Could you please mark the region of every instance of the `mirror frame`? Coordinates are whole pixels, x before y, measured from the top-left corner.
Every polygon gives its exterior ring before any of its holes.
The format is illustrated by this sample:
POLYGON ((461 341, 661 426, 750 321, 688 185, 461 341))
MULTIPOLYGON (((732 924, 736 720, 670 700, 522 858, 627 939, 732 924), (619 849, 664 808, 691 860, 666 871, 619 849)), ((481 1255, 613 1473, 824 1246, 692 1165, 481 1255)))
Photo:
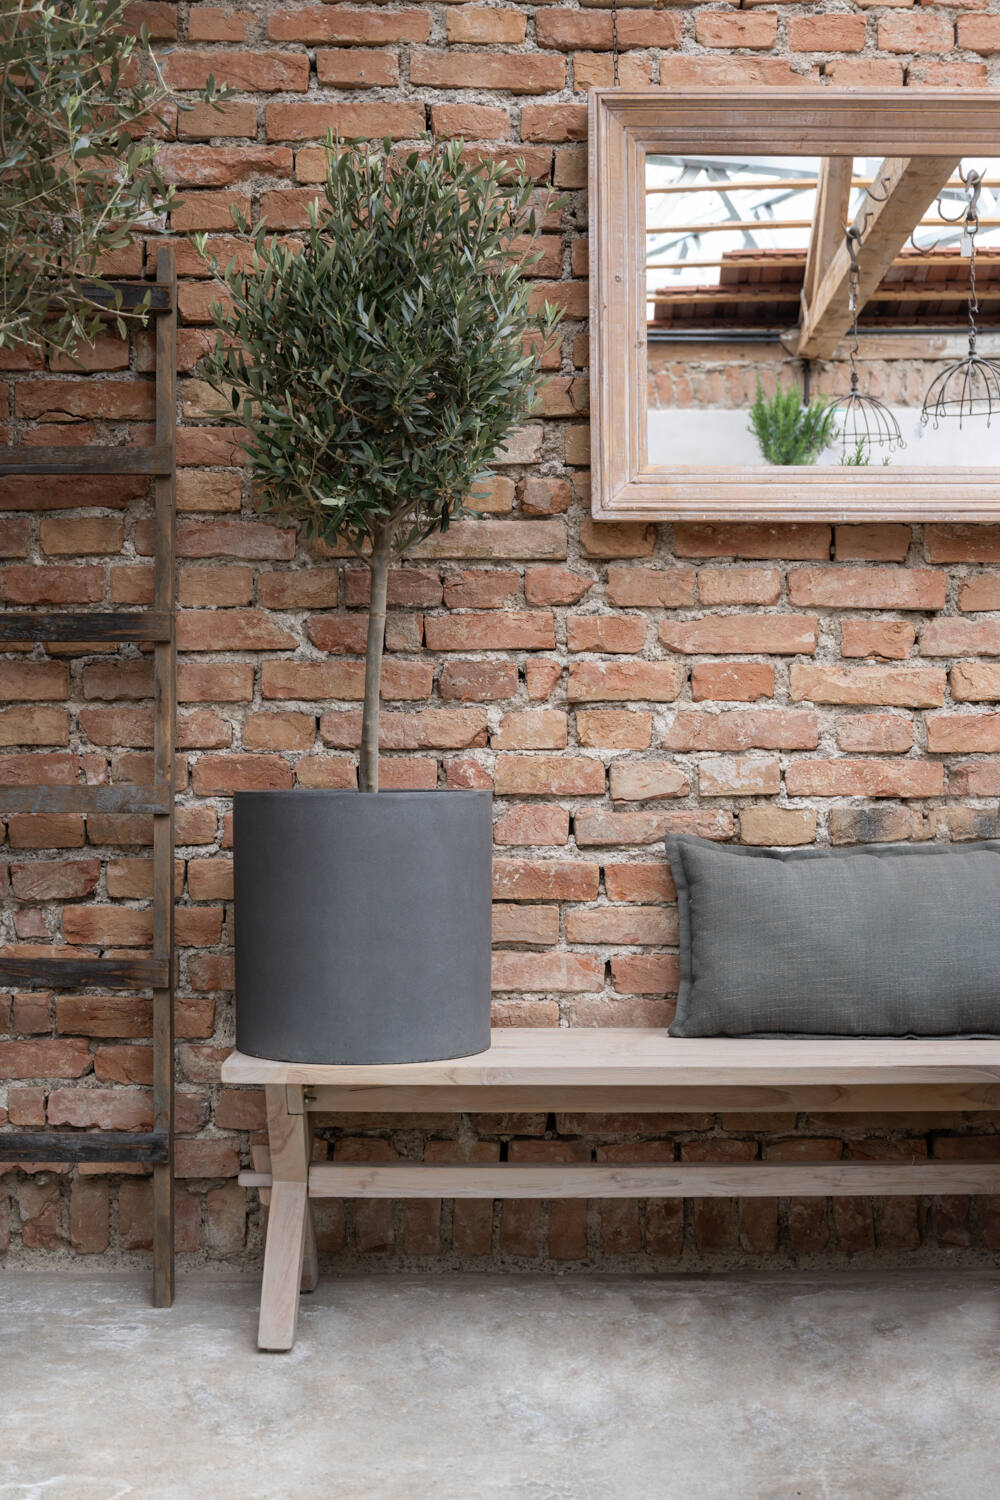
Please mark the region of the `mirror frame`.
POLYGON ((658 89, 595 88, 589 98, 589 214, 591 458, 592 512, 595 519, 646 521, 887 521, 951 520, 978 522, 1000 521, 1000 422, 997 428, 997 468, 847 468, 706 466, 681 472, 647 462, 647 366, 645 256, 645 162, 648 151, 666 154, 753 149, 758 154, 862 155, 887 157, 1000 156, 1000 92, 898 91, 843 93, 816 87, 801 90, 680 93, 658 89))

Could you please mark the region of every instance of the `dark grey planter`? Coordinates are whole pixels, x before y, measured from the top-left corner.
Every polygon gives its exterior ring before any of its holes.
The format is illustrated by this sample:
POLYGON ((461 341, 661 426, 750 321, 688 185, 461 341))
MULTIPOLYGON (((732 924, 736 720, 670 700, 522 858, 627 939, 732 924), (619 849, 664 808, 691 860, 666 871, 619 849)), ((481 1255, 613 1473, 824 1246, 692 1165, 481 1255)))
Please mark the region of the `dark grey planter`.
POLYGON ((352 1064, 422 1061, 475 1054, 489 1047, 492 841, 491 796, 487 791, 389 791, 372 794, 335 790, 236 792, 234 800, 235 921, 237 1047, 248 1055, 307 1063, 352 1064))

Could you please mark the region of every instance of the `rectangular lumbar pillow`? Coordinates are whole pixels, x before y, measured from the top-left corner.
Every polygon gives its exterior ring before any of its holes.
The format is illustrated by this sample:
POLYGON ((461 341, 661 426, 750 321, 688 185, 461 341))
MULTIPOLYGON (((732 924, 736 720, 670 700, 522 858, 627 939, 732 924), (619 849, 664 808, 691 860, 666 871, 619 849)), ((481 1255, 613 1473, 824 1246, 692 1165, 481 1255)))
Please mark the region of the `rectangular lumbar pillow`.
POLYGON ((667 853, 678 891, 681 985, 671 1036, 1000 1036, 1000 840, 955 846, 882 845, 846 848, 761 849, 718 845, 695 837, 668 836, 667 853))

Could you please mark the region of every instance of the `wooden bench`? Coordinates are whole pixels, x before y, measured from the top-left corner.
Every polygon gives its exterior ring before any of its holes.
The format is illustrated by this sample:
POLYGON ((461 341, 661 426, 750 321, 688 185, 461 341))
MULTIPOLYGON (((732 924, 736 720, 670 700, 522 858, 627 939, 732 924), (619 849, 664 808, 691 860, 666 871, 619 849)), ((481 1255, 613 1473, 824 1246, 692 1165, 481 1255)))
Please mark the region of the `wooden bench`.
POLYGON ((853 1112, 997 1110, 1000 1106, 1000 1041, 675 1039, 658 1030, 562 1029, 502 1029, 494 1031, 489 1051, 465 1059, 402 1065, 318 1066, 257 1059, 234 1051, 222 1066, 225 1084, 265 1086, 270 1147, 238 1181, 270 1193, 258 1340, 263 1350, 288 1350, 294 1343, 299 1292, 316 1286, 317 1262, 310 1198, 636 1198, 1000 1194, 1000 1163, 934 1161, 629 1165, 389 1164, 312 1163, 313 1116, 357 1112, 565 1110, 574 1112, 793 1111, 853 1112))

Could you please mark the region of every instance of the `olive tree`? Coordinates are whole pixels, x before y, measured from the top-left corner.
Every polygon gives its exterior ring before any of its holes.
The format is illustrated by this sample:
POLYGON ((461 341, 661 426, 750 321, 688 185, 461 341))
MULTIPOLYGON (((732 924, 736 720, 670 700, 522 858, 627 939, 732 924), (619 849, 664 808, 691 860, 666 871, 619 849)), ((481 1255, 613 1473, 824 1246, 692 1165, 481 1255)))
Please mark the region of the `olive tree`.
MULTIPOLYGON (((0 0, 0 349, 17 345, 72 354, 80 343, 92 341, 108 309, 118 305, 101 278, 102 258, 127 246, 137 228, 173 207, 174 193, 156 164, 156 142, 141 138, 156 124, 168 95, 143 28, 137 36, 125 19, 128 0, 0 0)), ((211 102, 223 94, 210 82, 204 98, 211 102)), ((119 332, 126 332, 119 307, 119 332)))
POLYGON ((535 311, 527 271, 538 259, 534 184, 522 173, 509 182, 498 164, 467 159, 460 143, 394 157, 388 143, 343 145, 329 141, 326 187, 310 208, 308 225, 297 242, 284 242, 259 223, 251 234, 249 259, 222 272, 230 302, 213 310, 219 335, 207 376, 245 426, 258 509, 301 523, 308 537, 345 543, 369 566, 371 583, 359 778, 361 791, 377 791, 380 684, 389 568, 412 545, 447 527, 474 498, 490 460, 533 406, 542 349, 550 340, 560 317, 548 304, 535 311))

